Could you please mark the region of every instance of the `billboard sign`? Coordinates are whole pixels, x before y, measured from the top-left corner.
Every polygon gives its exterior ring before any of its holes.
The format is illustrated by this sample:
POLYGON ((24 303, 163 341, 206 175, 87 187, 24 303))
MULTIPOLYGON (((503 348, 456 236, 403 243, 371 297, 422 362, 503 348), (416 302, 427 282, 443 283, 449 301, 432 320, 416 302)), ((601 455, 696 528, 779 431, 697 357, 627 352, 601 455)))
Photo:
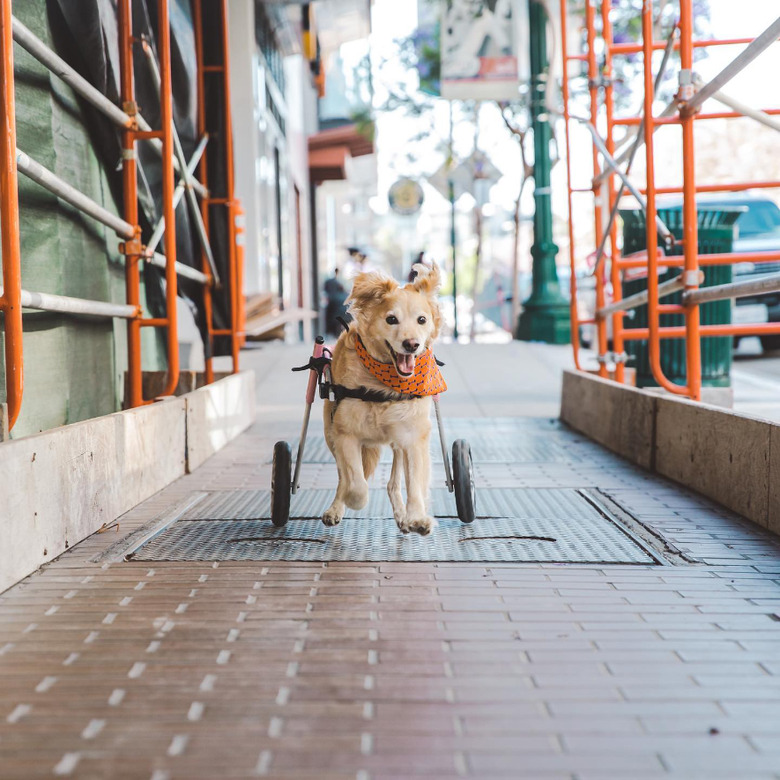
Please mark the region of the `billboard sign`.
POLYGON ((518 97, 518 63, 516 43, 516 21, 513 17, 513 0, 445 0, 441 34, 441 95, 446 99, 513 100, 518 97))

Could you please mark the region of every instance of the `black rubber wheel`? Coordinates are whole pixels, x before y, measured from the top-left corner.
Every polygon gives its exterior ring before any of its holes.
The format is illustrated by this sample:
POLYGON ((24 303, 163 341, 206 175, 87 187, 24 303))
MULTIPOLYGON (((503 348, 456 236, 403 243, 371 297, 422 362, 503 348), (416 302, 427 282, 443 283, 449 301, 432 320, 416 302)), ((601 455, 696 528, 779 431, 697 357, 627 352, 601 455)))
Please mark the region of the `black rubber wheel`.
POLYGON ((472 523, 476 516, 476 495, 473 471, 473 465, 470 446, 466 440, 460 439, 453 442, 452 455, 453 478, 458 518, 465 523, 472 523))
POLYGON ((271 486, 271 519, 274 526, 281 527, 287 523, 289 517, 291 494, 291 467, 292 461, 290 445, 284 441, 279 441, 274 446, 271 486))

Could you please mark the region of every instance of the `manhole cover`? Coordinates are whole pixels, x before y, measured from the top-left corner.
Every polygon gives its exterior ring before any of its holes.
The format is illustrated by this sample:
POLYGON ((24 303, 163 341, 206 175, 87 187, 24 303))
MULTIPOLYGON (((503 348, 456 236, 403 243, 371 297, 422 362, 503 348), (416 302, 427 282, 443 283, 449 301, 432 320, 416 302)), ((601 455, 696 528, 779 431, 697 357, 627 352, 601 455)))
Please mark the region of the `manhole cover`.
POLYGON ((368 511, 353 512, 336 528, 325 528, 319 518, 332 499, 333 490, 306 490, 294 497, 290 522, 283 528, 275 528, 268 519, 269 491, 227 491, 213 493, 183 515, 181 519, 131 553, 127 559, 141 561, 236 560, 345 561, 463 561, 655 564, 658 560, 585 490, 517 489, 479 489, 478 494, 478 519, 471 525, 464 525, 455 518, 454 498, 445 490, 433 491, 433 513, 440 518, 438 527, 430 537, 401 534, 392 519, 386 493, 372 489, 368 511))

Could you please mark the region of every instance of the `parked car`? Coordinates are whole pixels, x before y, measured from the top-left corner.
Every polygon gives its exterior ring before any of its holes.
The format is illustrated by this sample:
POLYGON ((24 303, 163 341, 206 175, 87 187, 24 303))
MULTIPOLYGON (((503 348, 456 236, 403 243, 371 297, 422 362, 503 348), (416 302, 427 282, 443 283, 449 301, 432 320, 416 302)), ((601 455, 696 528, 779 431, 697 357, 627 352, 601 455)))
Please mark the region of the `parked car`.
MULTIPOLYGON (((736 221, 733 251, 747 253, 780 251, 780 206, 767 196, 746 192, 729 194, 702 195, 696 200, 699 208, 743 206, 746 210, 736 221)), ((735 299, 732 306, 732 323, 751 324, 763 322, 780 322, 780 291, 735 299)), ((780 272, 780 261, 772 261, 764 263, 745 262, 733 264, 733 280, 759 279, 765 276, 780 272)), ((592 318, 595 307, 595 293, 591 284, 584 280, 583 291, 577 295, 582 318, 592 318)), ((762 347, 766 350, 780 349, 780 335, 766 335, 760 337, 762 347)), ((582 342, 586 346, 595 341, 595 326, 583 326, 581 334, 582 342)), ((658 207, 669 208, 681 207, 681 199, 659 199, 658 207)), ((740 338, 735 337, 735 346, 740 338)))
MULTIPOLYGON (((757 252, 780 251, 780 207, 768 197, 743 193, 738 193, 734 197, 702 200, 702 204, 747 206, 747 211, 738 218, 733 248, 735 252, 757 252)), ((732 323, 780 322, 780 292, 775 292, 736 299, 732 308, 732 323)), ((734 264, 733 269, 734 281, 757 279, 780 271, 780 261, 772 261, 764 263, 745 262, 734 264)), ((780 349, 780 335, 766 335, 760 337, 762 347, 766 350, 780 349)), ((736 337, 735 344, 740 340, 736 337)))

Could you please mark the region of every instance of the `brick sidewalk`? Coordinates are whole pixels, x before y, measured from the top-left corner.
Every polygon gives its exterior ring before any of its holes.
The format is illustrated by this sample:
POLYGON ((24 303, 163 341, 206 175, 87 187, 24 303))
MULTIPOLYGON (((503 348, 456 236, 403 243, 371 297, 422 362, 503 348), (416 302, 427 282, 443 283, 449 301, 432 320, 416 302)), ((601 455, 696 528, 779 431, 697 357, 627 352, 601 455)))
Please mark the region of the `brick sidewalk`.
MULTIPOLYGON (((425 777, 624 778, 780 778, 780 545, 766 534, 708 502, 638 470, 573 433, 543 421, 554 414, 558 355, 550 362, 540 347, 443 348, 451 390, 446 399, 455 417, 542 415, 528 422, 529 436, 545 436, 561 445, 571 457, 485 468, 481 479, 494 487, 598 487, 679 552, 676 563, 660 566, 386 563, 93 563, 107 547, 168 509, 193 490, 268 488, 268 455, 276 437, 295 438, 300 422, 300 378, 287 376, 302 351, 270 348, 246 357, 256 365, 261 416, 254 427, 203 466, 121 518, 118 527, 92 537, 0 597, 0 777, 154 778, 392 778, 425 777)), ((323 467, 304 469, 304 488, 323 478, 323 467)))

